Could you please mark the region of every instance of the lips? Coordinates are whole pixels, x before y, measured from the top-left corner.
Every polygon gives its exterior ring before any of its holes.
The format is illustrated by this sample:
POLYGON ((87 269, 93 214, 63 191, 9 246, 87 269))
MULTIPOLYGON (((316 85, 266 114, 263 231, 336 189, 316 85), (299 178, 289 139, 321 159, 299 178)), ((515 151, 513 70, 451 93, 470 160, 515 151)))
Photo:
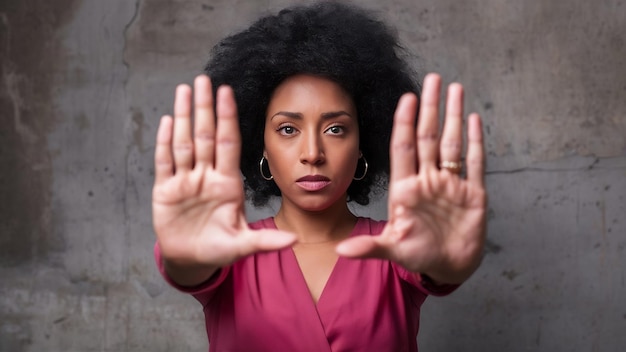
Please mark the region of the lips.
POLYGON ((307 191, 318 191, 328 186, 331 182, 329 178, 321 175, 307 175, 296 180, 296 184, 300 187, 307 191))

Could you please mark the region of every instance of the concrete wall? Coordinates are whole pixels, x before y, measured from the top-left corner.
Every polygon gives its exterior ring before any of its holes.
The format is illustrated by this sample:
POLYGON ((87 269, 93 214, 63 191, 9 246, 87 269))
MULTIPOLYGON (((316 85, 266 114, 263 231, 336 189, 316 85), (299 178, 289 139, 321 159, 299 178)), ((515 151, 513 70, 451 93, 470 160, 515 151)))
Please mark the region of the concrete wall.
MULTIPOLYGON (((0 269, 0 351, 203 351, 207 345, 200 306, 190 297, 175 292, 162 281, 153 265, 150 196, 153 173, 152 152, 158 118, 171 110, 175 83, 188 82, 202 68, 209 48, 223 35, 241 28, 258 16, 292 2, 284 0, 134 0, 1 0, 0 5, 0 269)), ((489 236, 484 263, 477 273, 451 297, 429 299, 423 308, 420 347, 425 351, 624 351, 626 339, 626 2, 620 0, 594 1, 493 0, 387 1, 357 1, 377 11, 397 27, 403 42, 415 55, 418 70, 440 72, 446 82, 457 80, 467 85, 466 107, 484 115, 488 150, 489 236)), ((385 217, 384 199, 360 214, 385 217)), ((252 218, 272 213, 272 209, 250 212, 252 218)))

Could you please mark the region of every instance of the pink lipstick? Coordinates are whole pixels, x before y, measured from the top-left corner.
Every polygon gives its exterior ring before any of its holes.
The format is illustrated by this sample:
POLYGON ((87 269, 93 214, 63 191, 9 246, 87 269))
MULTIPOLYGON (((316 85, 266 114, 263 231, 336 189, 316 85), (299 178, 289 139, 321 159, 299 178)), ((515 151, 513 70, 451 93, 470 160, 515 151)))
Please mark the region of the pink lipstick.
POLYGON ((318 191, 324 188, 331 183, 330 179, 324 176, 320 175, 307 175, 296 180, 296 184, 302 188, 307 191, 318 191))

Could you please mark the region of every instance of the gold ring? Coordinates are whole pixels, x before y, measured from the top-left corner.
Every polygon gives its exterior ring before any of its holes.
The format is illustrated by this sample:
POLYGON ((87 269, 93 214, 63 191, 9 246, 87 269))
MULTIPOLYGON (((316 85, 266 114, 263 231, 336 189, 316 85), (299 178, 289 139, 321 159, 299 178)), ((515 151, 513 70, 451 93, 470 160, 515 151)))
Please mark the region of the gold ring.
POLYGON ((441 169, 445 169, 454 174, 460 174, 462 169, 462 163, 453 161, 443 161, 439 164, 441 169))

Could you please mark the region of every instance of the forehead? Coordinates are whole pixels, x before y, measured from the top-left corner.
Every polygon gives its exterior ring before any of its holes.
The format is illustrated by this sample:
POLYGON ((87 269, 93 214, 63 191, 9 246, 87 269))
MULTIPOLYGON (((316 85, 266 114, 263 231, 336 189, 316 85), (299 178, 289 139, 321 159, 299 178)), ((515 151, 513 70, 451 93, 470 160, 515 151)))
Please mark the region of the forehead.
POLYGON ((315 111, 322 113, 326 111, 343 110, 349 113, 353 116, 356 116, 356 109, 350 95, 337 83, 329 79, 317 76, 301 74, 289 77, 280 84, 272 94, 267 113, 271 116, 272 113, 280 110, 287 110, 296 112, 315 111))

